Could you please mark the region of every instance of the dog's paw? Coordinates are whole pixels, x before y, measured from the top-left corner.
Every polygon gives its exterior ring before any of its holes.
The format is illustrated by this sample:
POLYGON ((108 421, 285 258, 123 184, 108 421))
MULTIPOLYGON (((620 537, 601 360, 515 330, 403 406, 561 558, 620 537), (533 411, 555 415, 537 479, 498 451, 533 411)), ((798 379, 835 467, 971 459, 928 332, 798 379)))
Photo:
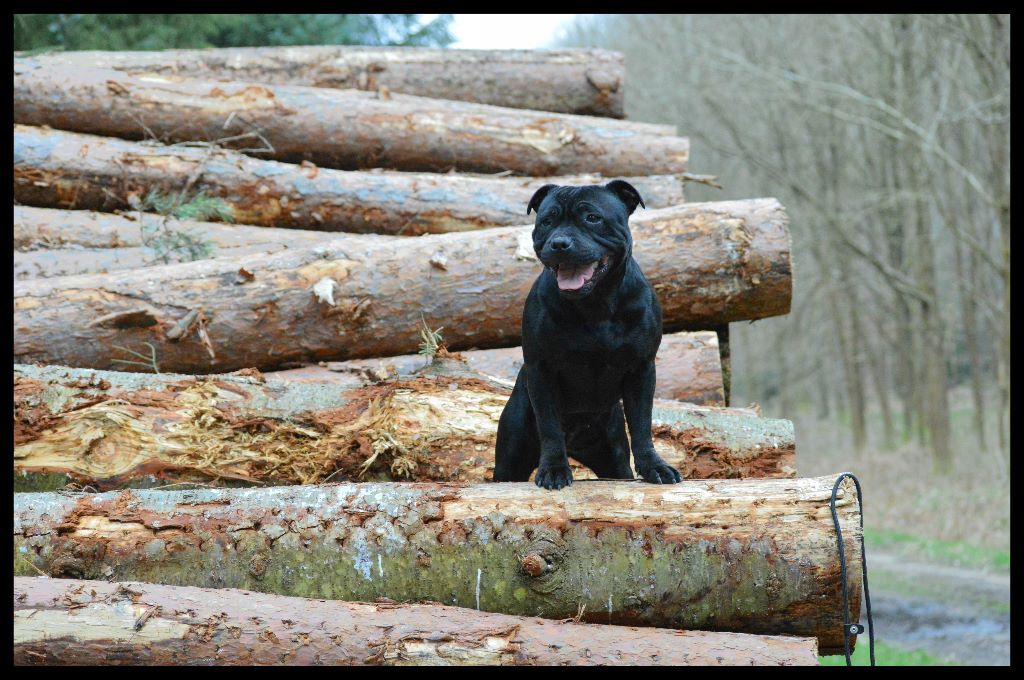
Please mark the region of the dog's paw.
POLYGON ((680 482, 682 479, 681 474, 674 468, 666 463, 662 460, 652 462, 651 466, 645 467, 638 466, 638 472, 645 482, 659 484, 672 484, 680 482))
POLYGON ((556 490, 567 486, 571 486, 573 482, 572 472, 568 465, 553 465, 555 466, 542 467, 538 468, 535 478, 535 482, 537 486, 550 490, 556 490))

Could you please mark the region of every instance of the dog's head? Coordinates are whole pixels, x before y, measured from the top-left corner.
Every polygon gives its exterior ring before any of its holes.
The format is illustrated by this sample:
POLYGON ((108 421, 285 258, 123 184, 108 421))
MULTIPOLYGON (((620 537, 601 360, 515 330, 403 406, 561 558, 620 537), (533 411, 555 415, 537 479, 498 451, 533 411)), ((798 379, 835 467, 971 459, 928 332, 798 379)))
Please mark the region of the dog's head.
POLYGON ((537 190, 529 202, 527 212, 536 211, 537 215, 533 235, 534 249, 541 262, 554 273, 560 293, 565 297, 578 299, 590 295, 611 272, 616 272, 631 254, 632 242, 628 219, 638 205, 645 207, 637 190, 625 181, 615 180, 605 185, 569 186, 546 185, 537 190))

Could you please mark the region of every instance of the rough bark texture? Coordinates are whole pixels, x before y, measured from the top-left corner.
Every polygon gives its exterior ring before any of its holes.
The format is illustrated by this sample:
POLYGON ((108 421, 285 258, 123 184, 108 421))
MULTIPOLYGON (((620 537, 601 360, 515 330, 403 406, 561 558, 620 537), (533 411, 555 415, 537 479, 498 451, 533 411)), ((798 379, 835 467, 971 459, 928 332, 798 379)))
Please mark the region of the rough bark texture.
MULTIPOLYGON (((842 597, 837 541, 828 505, 834 477, 793 479, 687 481, 674 485, 599 481, 579 482, 555 494, 528 483, 466 485, 418 483, 355 484, 181 491, 136 490, 98 494, 21 493, 14 496, 14 573, 24 577, 42 571, 54 577, 99 578, 206 587, 234 587, 300 597, 370 601, 383 596, 397 601, 428 600, 510 614, 559 619, 581 614, 585 622, 816 637, 823 654, 842 649, 842 597)), ((841 488, 836 506, 844 536, 850 592, 850 619, 856 622, 860 609, 860 512, 851 481, 841 488)))
MULTIPOLYGON (((664 399, 670 399, 708 406, 725 406, 717 336, 713 331, 689 332, 664 335, 656 359, 657 384, 654 396, 664 399)), ((340 362, 326 362, 326 368, 336 372, 375 376, 408 376, 425 365, 423 355, 400 355, 391 357, 352 360, 340 362)), ((523 363, 522 347, 466 351, 459 353, 473 370, 514 382, 523 363)), ((307 369, 292 369, 291 373, 305 372, 323 375, 322 371, 311 371, 307 369)))
MULTIPOLYGON (((519 343, 522 305, 541 268, 533 252, 530 227, 503 228, 456 234, 426 235, 412 239, 350 234, 311 248, 290 249, 283 253, 217 259, 152 267, 143 270, 14 282, 14 361, 98 368, 121 368, 114 360, 131 358, 124 349, 150 354, 145 343, 152 343, 161 371, 189 373, 224 372, 253 366, 264 370, 294 362, 390 356, 417 351, 424 320, 431 328, 444 327, 444 339, 451 350, 513 346, 519 343)), ((633 218, 634 255, 660 298, 666 333, 788 313, 791 293, 790 247, 786 213, 774 198, 695 204, 644 213, 633 218)))
MULTIPOLYGON (((70 275, 135 268, 155 264, 158 253, 152 248, 142 246, 141 221, 156 218, 136 214, 110 215, 88 211, 74 211, 14 206, 14 271, 16 279, 70 275)), ((725 406, 717 335, 711 331, 664 335, 657 359, 657 397, 713 406, 725 406)), ((326 240, 321 232, 213 224, 183 220, 167 220, 168 228, 199 236, 214 246, 211 256, 229 256, 278 251, 304 244, 311 245, 326 240)), ((332 371, 408 375, 425 365, 423 355, 411 354, 391 357, 332 362, 328 366, 332 371)), ((462 352, 471 368, 493 376, 514 380, 522 363, 521 347, 462 352)))
POLYGON ((291 248, 316 245, 330 239, 330 235, 315 231, 228 225, 167 218, 152 214, 128 213, 116 215, 80 210, 56 210, 15 205, 14 210, 14 278, 19 279, 101 273, 109 271, 134 269, 165 263, 192 261, 193 255, 187 248, 173 249, 162 247, 152 238, 168 232, 187 235, 210 246, 209 255, 199 255, 196 259, 227 256, 237 258, 251 255, 278 252, 291 248), (144 245, 143 230, 147 235, 149 245, 144 245))
MULTIPOLYGON (((452 359, 433 364, 427 373, 367 384, 358 376, 320 369, 321 375, 284 379, 250 373, 192 377, 15 365, 14 375, 16 487, 23 489, 47 482, 37 477, 22 480, 22 474, 52 474, 103 489, 130 483, 150 484, 151 476, 172 481, 238 480, 259 483, 312 483, 326 480, 387 479, 490 481, 497 423, 511 389, 489 381, 452 359)), ((795 474, 795 442, 790 421, 760 418, 746 411, 695 406, 667 400, 656 400, 653 418, 655 441, 662 455, 688 478, 789 477, 795 474)), ((577 478, 594 478, 588 469, 577 468, 577 478)))
POLYGON ((241 590, 94 581, 15 577, 14 582, 14 663, 20 665, 480 665, 818 665, 816 639, 600 625, 483 612, 438 604, 357 603, 304 599, 241 590))
POLYGON ((157 138, 166 141, 215 141, 256 131, 262 138, 239 139, 231 143, 277 160, 310 161, 322 166, 344 169, 375 167, 427 171, 511 172, 539 176, 594 172, 606 175, 680 174, 686 170, 688 139, 674 136, 674 127, 526 110, 404 95, 239 82, 202 81, 171 76, 134 76, 113 70, 42 66, 37 60, 25 58, 14 63, 14 122, 132 139, 157 138))
POLYGON ((726 406, 723 384, 723 373, 716 334, 712 330, 703 332, 668 334, 664 335, 655 361, 657 381, 655 393, 656 397, 712 406, 726 406))
POLYGON ((595 49, 521 50, 461 50, 400 47, 324 46, 302 46, 122 52, 98 51, 65 52, 35 57, 41 64, 112 69, 136 73, 155 73, 203 78, 376 91, 383 87, 393 92, 480 103, 507 107, 623 118, 624 61, 621 53, 595 49))
MULTIPOLYGON (((549 183, 568 185, 604 183, 609 179, 593 174, 536 178, 383 171, 342 171, 251 158, 241 153, 211 148, 156 145, 19 125, 14 126, 14 199, 27 205, 110 211, 128 209, 155 188, 173 197, 188 186, 192 194, 201 191, 225 201, 232 209, 237 223, 313 230, 412 235, 477 229, 484 227, 523 224, 529 200, 538 188, 549 183)), ((637 188, 649 208, 665 207, 683 203, 682 184, 676 176, 655 175, 624 178, 637 188)))
POLYGON ((171 229, 201 236, 219 250, 233 250, 251 246, 275 247, 286 243, 293 247, 319 244, 339 237, 321 231, 270 228, 240 224, 229 224, 180 219, 133 211, 116 214, 83 210, 65 210, 14 205, 13 210, 13 245, 16 252, 28 253, 45 250, 62 250, 96 251, 144 247, 142 225, 165 224, 171 229))

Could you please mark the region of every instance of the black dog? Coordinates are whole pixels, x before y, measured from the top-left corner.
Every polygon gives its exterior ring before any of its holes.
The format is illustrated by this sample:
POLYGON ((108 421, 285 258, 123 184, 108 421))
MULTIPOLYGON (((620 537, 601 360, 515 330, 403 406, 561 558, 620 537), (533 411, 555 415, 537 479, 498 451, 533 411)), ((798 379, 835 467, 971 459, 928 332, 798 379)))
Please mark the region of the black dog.
POLYGON ((662 335, 661 309, 655 294, 633 257, 628 217, 643 201, 634 187, 618 179, 605 185, 574 187, 542 186, 531 199, 526 212, 537 210, 533 239, 534 249, 545 268, 532 287, 525 304, 522 327, 524 362, 499 422, 496 445, 494 481, 526 481, 536 468, 536 485, 554 490, 572 484, 569 455, 604 478, 633 478, 623 412, 628 423, 636 471, 649 483, 676 483, 682 476, 655 452, 651 432, 652 403, 655 385, 655 357, 662 335))

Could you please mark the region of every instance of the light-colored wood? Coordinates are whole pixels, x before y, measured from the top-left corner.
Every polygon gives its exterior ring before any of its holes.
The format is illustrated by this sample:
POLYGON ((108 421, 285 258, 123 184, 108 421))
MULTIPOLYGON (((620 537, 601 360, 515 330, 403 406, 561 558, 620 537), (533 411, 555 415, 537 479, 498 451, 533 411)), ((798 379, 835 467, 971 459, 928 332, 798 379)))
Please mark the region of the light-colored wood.
MULTIPOLYGON (((796 479, 687 480, 671 486, 634 482, 581 481, 554 493, 526 483, 464 485, 431 483, 351 484, 181 491, 143 490, 97 494, 19 493, 14 495, 14 572, 21 577, 42 571, 53 577, 98 578, 205 587, 231 587, 312 598, 370 601, 383 596, 398 601, 428 600, 510 614, 562 619, 579 615, 586 622, 816 637, 823 654, 843 647, 842 596, 836 536, 829 507, 834 476, 796 479)), ((860 511, 852 481, 840 487, 836 506, 844 537, 850 592, 850 620, 857 621, 860 608, 860 511)))
POLYGON ((477 50, 401 47, 329 46, 293 46, 285 47, 251 47, 190 50, 132 51, 75 51, 35 56, 40 63, 76 67, 107 68, 136 73, 151 73, 267 83, 378 91, 382 87, 394 92, 518 108, 622 118, 625 68, 621 53, 596 49, 518 50, 477 50))
POLYGON ((437 604, 356 603, 305 599, 240 590, 147 584, 15 577, 14 582, 14 662, 18 665, 60 664, 87 665, 710 665, 817 665, 817 644, 813 638, 598 625, 491 613, 437 604))
MULTIPOLYGON (((359 375, 321 370, 283 371, 287 377, 231 374, 195 377, 15 365, 14 372, 14 465, 16 489, 40 489, 43 480, 21 476, 52 474, 61 485, 68 479, 102 489, 143 483, 153 476, 169 481, 239 480, 251 483, 307 483, 364 479, 489 481, 492 477, 497 423, 511 390, 461 366, 434 365, 431 373, 412 374, 400 379, 365 383, 359 375)), ((790 421, 760 418, 742 410, 703 407, 656 399, 653 420, 655 443, 661 454, 687 478, 786 477, 795 475, 795 438, 790 421)), ((595 476, 588 469, 577 468, 576 479, 595 476)))

